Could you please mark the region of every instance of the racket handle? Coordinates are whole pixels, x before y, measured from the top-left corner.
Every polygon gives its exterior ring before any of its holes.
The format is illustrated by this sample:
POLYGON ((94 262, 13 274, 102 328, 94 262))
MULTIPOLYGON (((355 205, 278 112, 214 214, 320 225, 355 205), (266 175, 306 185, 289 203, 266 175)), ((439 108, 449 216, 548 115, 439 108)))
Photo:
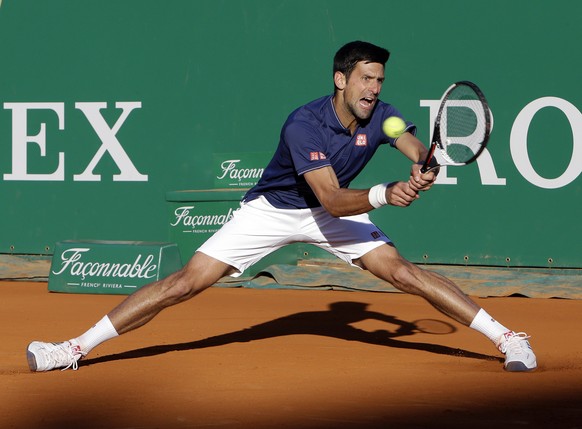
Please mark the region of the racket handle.
POLYGON ((429 152, 420 170, 421 173, 424 174, 434 169, 439 167, 439 165, 434 156, 434 154, 436 147, 437 146, 435 142, 433 142, 430 147, 429 152))

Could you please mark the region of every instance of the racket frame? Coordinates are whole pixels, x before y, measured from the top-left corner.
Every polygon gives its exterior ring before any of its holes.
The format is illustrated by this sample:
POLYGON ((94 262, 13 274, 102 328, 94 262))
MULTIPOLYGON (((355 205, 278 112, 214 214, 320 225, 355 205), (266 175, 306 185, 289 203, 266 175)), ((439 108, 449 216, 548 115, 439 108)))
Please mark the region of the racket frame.
POLYGON ((453 84, 446 90, 441 98, 437 115, 434 124, 430 148, 427 156, 420 170, 423 174, 437 169, 443 166, 462 166, 473 162, 478 158, 485 148, 489 139, 491 128, 491 117, 488 103, 483 93, 477 85, 469 81, 460 81, 453 84), (470 87, 477 95, 483 107, 485 122, 485 135, 478 151, 474 154, 472 158, 465 162, 448 162, 441 164, 438 163, 434 155, 437 148, 441 151, 445 160, 448 156, 440 138, 440 132, 441 120, 445 105, 453 89, 461 85, 465 85, 470 87))

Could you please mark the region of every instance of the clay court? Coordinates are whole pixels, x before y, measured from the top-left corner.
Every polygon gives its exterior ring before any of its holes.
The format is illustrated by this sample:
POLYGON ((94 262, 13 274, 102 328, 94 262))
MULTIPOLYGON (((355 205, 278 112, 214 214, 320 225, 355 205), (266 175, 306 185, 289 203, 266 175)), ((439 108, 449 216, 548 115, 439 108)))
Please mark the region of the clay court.
POLYGON ((504 427, 545 428, 582 428, 582 345, 579 332, 582 301, 574 299, 547 299, 520 297, 476 298, 492 315, 517 330, 528 330, 540 367, 533 373, 504 373, 502 357, 484 337, 449 320, 420 299, 405 294, 384 292, 230 288, 214 287, 192 300, 164 312, 145 327, 103 344, 82 362, 78 371, 29 373, 24 350, 31 340, 59 341, 78 335, 124 298, 120 296, 48 293, 46 282, 1 282, 2 306, 1 319, 2 355, 0 428, 246 428, 481 428, 504 427))
MULTIPOLYGON (((0 429, 546 429, 582 429, 582 93, 580 89, 582 1, 413 1, 132 0, 70 1, 0 0, 0 220, 0 429), (358 269, 335 272, 326 251, 300 241, 269 255, 235 281, 225 280, 194 299, 164 311, 144 327, 98 346, 73 370, 32 373, 25 354, 30 341, 61 342, 83 334, 124 299, 124 293, 179 270, 208 238, 232 218, 244 195, 261 181, 249 201, 263 193, 274 207, 301 208, 324 205, 334 217, 370 211, 374 241, 387 234, 408 261, 438 269, 509 329, 529 333, 539 367, 529 374, 504 372, 504 356, 482 335, 449 319, 419 298, 403 294, 358 269), (409 133, 427 146, 441 140, 439 177, 431 191, 392 199, 400 186, 404 196, 426 154, 409 133), (346 55, 361 40, 391 51, 362 56, 346 55), (397 133, 382 133, 390 115, 406 120, 397 133), (446 88, 470 86, 473 91, 451 97, 446 88), (410 208, 379 206, 414 198, 410 208), (369 192, 341 194, 336 184, 369 192), (50 257, 61 267, 50 271, 50 257)), ((361 257, 352 237, 367 225, 350 227, 349 234, 314 215, 309 221, 317 235, 300 226, 281 241, 269 236, 285 221, 253 221, 263 239, 238 239, 247 257, 260 256, 267 236, 277 245, 306 238, 316 245, 353 248, 342 256, 361 257)), ((230 236, 224 248, 236 249, 230 236)))

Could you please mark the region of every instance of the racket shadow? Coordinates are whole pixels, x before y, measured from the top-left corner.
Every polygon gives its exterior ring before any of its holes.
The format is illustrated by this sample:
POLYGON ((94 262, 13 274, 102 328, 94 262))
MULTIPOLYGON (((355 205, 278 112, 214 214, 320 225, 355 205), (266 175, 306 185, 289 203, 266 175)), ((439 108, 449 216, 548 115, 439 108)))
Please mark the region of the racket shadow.
MULTIPOLYGON (((151 346, 119 353, 84 359, 79 362, 79 366, 88 366, 113 361, 144 358, 172 352, 185 351, 224 346, 228 344, 258 341, 270 338, 293 335, 316 335, 393 348, 416 350, 431 353, 473 359, 503 362, 503 358, 436 344, 400 340, 401 337, 410 337, 422 332, 427 333, 426 329, 419 329, 418 323, 423 321, 408 322, 390 315, 367 310, 369 304, 358 302, 346 301, 329 304, 329 310, 321 311, 300 312, 255 325, 244 329, 190 342, 151 346), (392 325, 394 329, 379 330, 370 332, 357 328, 351 325, 366 320, 377 320, 392 325)), ((438 321, 440 328, 445 327, 448 335, 458 330, 448 322, 438 321)), ((443 335, 442 331, 433 333, 443 335)))

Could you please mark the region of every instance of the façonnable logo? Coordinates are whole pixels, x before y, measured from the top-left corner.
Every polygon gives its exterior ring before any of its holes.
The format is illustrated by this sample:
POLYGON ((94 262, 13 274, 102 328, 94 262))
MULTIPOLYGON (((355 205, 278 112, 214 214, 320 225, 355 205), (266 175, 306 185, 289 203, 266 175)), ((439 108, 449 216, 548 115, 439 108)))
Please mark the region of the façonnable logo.
POLYGON ((195 214, 194 210, 196 206, 192 205, 184 206, 179 207, 174 210, 175 220, 170 224, 173 228, 179 225, 191 227, 193 230, 200 226, 211 227, 220 227, 230 220, 233 216, 235 209, 231 208, 225 213, 201 214, 195 214))
POLYGON ((157 270, 157 265, 152 263, 154 260, 154 255, 149 255, 145 256, 141 254, 137 255, 133 263, 104 262, 87 260, 87 253, 91 250, 88 248, 70 248, 62 252, 61 257, 61 268, 57 271, 53 270, 51 274, 58 275, 69 273, 68 274, 74 277, 80 277, 83 281, 88 277, 125 278, 137 279, 136 278, 146 279, 155 278, 157 270))
POLYGON ((233 180, 237 180, 239 182, 252 179, 257 180, 261 177, 264 171, 264 168, 238 168, 238 163, 242 160, 238 159, 232 159, 223 161, 220 165, 221 173, 216 179, 224 179, 228 177, 233 180))

